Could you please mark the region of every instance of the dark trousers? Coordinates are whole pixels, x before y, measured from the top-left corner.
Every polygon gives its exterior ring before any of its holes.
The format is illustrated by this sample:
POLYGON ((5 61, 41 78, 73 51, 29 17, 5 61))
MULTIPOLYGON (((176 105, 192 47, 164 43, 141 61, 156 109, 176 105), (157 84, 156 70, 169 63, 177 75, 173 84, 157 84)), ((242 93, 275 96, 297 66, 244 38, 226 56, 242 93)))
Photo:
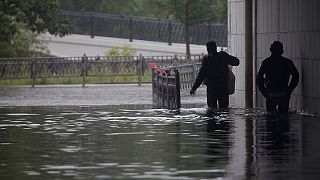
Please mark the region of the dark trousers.
POLYGON ((216 108, 218 107, 217 104, 218 102, 219 107, 220 108, 225 109, 223 108, 228 108, 229 104, 229 96, 226 90, 222 89, 216 89, 209 86, 207 88, 207 104, 209 108, 217 109, 216 108))
POLYGON ((268 112, 272 112, 279 111, 281 113, 286 113, 288 112, 290 97, 289 95, 285 95, 287 96, 278 97, 274 97, 266 99, 266 104, 267 110, 268 112))

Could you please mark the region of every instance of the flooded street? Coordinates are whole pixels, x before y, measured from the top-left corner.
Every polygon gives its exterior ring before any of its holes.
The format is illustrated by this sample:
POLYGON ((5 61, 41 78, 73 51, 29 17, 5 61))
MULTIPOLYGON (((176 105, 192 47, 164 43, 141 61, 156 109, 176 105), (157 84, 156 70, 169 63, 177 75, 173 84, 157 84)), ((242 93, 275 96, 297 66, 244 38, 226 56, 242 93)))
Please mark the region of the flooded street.
POLYGON ((211 118, 204 117, 205 108, 183 108, 179 115, 163 109, 154 109, 149 105, 127 105, 123 106, 49 107, 44 106, 24 107, 0 107, 0 179, 184 179, 320 179, 320 147, 318 138, 320 134, 320 120, 311 116, 292 114, 286 116, 268 115, 258 110, 231 109, 227 112, 218 112, 215 117, 211 118))
POLYGON ((268 115, 263 111, 256 109, 247 110, 239 108, 231 108, 229 112, 219 112, 212 118, 204 117, 206 100, 205 88, 199 89, 196 96, 189 96, 187 92, 182 92, 182 108, 179 114, 163 109, 155 109, 152 103, 151 85, 145 84, 140 87, 136 85, 89 85, 85 88, 76 85, 68 86, 40 86, 33 88, 23 86, 19 87, 0 87, 0 179, 134 179, 245 179, 320 179, 320 146, 318 138, 320 134, 320 119, 312 116, 299 113, 292 113, 286 116, 274 115, 268 115))

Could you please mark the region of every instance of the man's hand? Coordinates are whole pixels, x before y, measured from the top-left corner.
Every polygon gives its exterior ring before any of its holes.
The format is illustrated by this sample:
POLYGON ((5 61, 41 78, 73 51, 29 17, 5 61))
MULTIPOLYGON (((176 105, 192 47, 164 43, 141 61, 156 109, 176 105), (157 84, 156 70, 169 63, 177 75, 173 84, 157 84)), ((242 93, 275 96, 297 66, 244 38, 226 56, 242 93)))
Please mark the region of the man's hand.
POLYGON ((195 94, 195 90, 191 89, 190 91, 190 95, 194 95, 195 94))

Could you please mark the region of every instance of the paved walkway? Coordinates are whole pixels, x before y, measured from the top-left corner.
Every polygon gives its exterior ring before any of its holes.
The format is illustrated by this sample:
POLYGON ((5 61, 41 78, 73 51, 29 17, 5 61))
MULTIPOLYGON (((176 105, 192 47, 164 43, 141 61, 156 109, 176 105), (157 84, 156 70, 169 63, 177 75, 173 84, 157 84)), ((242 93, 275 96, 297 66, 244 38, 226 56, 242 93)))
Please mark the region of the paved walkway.
MULTIPOLYGON (((137 84, 115 84, 97 85, 87 84, 85 88, 82 88, 81 85, 38 85, 34 88, 27 86, 0 86, 0 106, 83 106, 106 105, 145 105, 152 104, 152 93, 151 84, 142 84, 142 86, 138 86, 137 84)), ((202 104, 206 102, 205 93, 205 88, 201 88, 196 92, 198 92, 197 96, 190 96, 186 90, 181 93, 182 104, 202 104)))
MULTIPOLYGON (((185 54, 186 48, 185 44, 178 43, 174 43, 170 46, 164 42, 156 42, 150 41, 134 40, 131 42, 127 39, 104 37, 95 36, 95 38, 90 38, 90 36, 82 35, 75 35, 75 34, 64 37, 58 37, 47 34, 41 37, 43 41, 46 42, 51 54, 57 56, 63 57, 70 56, 82 56, 84 53, 88 56, 98 56, 96 55, 104 56, 104 53, 113 47, 122 47, 125 45, 129 45, 136 50, 136 55, 142 54, 144 56, 156 56, 181 54, 181 55, 185 54)), ((206 53, 206 49, 205 45, 198 45, 190 44, 191 54, 197 54, 206 53)))

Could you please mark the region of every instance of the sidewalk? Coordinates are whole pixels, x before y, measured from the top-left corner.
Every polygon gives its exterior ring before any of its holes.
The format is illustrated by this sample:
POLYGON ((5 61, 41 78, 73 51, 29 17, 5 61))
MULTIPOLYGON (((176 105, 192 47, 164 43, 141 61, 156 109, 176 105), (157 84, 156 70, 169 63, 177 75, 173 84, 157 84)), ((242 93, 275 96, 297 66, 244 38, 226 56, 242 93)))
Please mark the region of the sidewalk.
MULTIPOLYGON (((143 54, 141 55, 148 56, 172 55, 177 54, 184 55, 186 50, 186 45, 179 43, 174 43, 170 46, 165 42, 159 42, 138 40, 134 40, 130 43, 128 39, 115 38, 95 36, 94 38, 90 38, 90 36, 82 35, 77 35, 73 34, 62 38, 47 34, 44 34, 41 38, 47 45, 52 55, 64 57, 69 56, 82 56, 84 53, 88 56, 96 56, 98 55, 103 56, 105 52, 113 47, 123 47, 123 45, 129 45, 136 50, 136 55, 143 54)), ((197 54, 206 53, 206 49, 205 45, 198 45, 190 44, 191 54, 197 54)))

